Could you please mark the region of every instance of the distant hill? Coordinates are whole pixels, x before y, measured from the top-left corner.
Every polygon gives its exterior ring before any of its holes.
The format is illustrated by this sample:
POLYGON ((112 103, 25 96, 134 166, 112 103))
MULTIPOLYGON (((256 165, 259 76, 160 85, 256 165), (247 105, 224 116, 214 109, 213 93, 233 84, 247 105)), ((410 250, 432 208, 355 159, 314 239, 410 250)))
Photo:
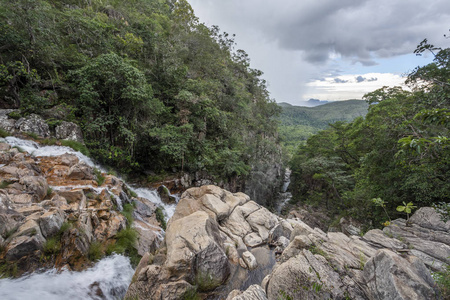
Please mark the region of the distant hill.
MULTIPOLYGON (((297 102, 297 105, 295 106, 306 107, 313 107, 326 104, 332 102, 332 101, 321 100, 315 99, 310 99, 307 101, 303 101, 297 102)), ((278 105, 282 107, 287 106, 294 106, 288 103, 283 102, 278 104, 278 105)))
POLYGON ((356 118, 367 115, 368 105, 365 101, 359 100, 347 100, 345 101, 333 101, 325 104, 312 107, 294 106, 287 103, 283 103, 277 104, 282 108, 282 112, 279 117, 280 123, 280 135, 282 142, 291 153, 301 142, 306 140, 310 136, 327 127, 331 123, 339 121, 350 121, 356 118))

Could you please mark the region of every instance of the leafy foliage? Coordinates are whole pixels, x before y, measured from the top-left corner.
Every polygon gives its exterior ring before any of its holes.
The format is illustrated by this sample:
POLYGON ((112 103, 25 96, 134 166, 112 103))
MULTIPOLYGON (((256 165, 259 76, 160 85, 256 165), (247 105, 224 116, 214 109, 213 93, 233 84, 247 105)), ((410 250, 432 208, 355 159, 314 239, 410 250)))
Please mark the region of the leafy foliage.
POLYGON ((70 117, 81 126, 90 154, 104 164, 117 168, 122 172, 149 170, 157 174, 168 171, 206 172, 219 181, 245 180, 253 169, 258 167, 263 154, 270 154, 279 161, 281 156, 277 141, 277 127, 276 116, 280 110, 269 96, 261 71, 251 69, 248 56, 243 50, 235 50, 234 36, 221 32, 217 25, 210 28, 200 23, 186 0, 86 1, 8 0, 2 2, 0 13, 0 52, 2 59, 0 66, 0 107, 19 108, 28 113, 61 107, 70 107, 70 117))
POLYGON ((338 211, 345 211, 364 221, 372 220, 377 224, 384 220, 383 213, 392 212, 397 217, 401 211, 410 214, 415 204, 420 207, 450 201, 449 195, 450 183, 447 179, 450 175, 449 127, 450 105, 450 60, 449 49, 440 49, 422 44, 418 48, 419 53, 428 50, 438 51, 432 64, 416 68, 408 77, 407 81, 413 88, 413 92, 405 91, 398 87, 384 87, 363 96, 369 105, 369 111, 365 118, 358 118, 349 123, 339 122, 309 138, 306 143, 298 148, 290 163, 293 175, 292 190, 296 200, 323 204, 338 211))
POLYGON ((332 102, 322 105, 314 107, 308 107, 294 106, 284 103, 279 104, 282 109, 279 119, 280 123, 279 131, 282 144, 291 155, 295 154, 295 150, 300 144, 304 144, 309 137, 328 127, 330 123, 341 121, 351 121, 358 117, 362 117, 367 114, 368 104, 360 100, 349 100, 343 101, 332 102))

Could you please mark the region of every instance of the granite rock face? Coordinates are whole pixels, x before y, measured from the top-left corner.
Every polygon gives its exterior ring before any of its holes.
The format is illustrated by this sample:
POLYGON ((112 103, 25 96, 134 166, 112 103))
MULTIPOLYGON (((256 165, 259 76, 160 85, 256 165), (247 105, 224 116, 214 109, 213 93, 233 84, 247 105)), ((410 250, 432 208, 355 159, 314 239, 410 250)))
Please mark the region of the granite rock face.
MULTIPOLYGON (((143 270, 136 270, 135 276, 137 279, 131 283, 126 297, 144 299, 160 299, 151 296, 160 297, 163 286, 187 286, 183 283, 188 283, 191 287, 195 286, 198 292, 210 292, 225 283, 230 284, 231 270, 238 269, 245 273, 258 268, 257 258, 250 251, 252 246, 263 246, 268 244, 271 230, 279 224, 279 218, 258 204, 242 193, 232 193, 212 185, 207 185, 186 190, 180 198, 173 216, 168 223, 165 239, 165 248, 158 250, 165 253, 164 260, 158 267, 161 275, 157 279, 158 284, 150 281, 149 277, 138 276, 143 270)), ((264 291, 259 288, 235 299, 266 299, 264 298, 248 298, 247 294, 265 295, 264 291)), ((180 298, 189 287, 185 289, 178 289, 180 298)), ((152 270, 157 266, 151 265, 147 269, 152 270)))
POLYGON ((359 232, 351 221, 342 220, 342 232, 325 232, 318 228, 312 228, 298 218, 282 220, 241 193, 234 194, 212 185, 189 189, 182 195, 173 217, 169 222, 166 234, 163 259, 140 270, 136 270, 135 279, 131 284, 127 296, 142 299, 155 299, 151 295, 161 296, 165 286, 173 288, 172 294, 181 298, 189 291, 216 293, 216 288, 225 284, 229 287, 234 282, 229 269, 240 269, 244 275, 268 265, 255 254, 264 249, 261 245, 270 245, 275 248, 269 255, 276 256, 277 262, 260 284, 254 284, 243 289, 228 289, 227 300, 260 299, 433 299, 439 296, 429 270, 442 271, 450 261, 450 234, 447 223, 442 222, 438 213, 432 208, 420 208, 408 222, 401 219, 395 220, 383 230, 376 229, 368 232, 363 236, 350 234, 359 232), (153 274, 155 268, 159 270, 158 277, 142 275, 144 271, 153 274))

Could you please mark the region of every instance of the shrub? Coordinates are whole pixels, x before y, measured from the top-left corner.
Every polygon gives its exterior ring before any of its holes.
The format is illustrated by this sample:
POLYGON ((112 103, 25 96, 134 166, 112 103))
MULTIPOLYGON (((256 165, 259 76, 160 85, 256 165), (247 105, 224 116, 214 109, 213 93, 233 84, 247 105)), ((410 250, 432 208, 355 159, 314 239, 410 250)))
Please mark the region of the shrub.
POLYGON ((61 140, 61 145, 69 147, 76 151, 78 151, 87 156, 91 155, 90 154, 89 151, 87 147, 81 143, 76 141, 66 140, 61 140))
POLYGON ((131 226, 132 222, 133 224, 133 219, 132 215, 134 208, 132 204, 126 204, 123 206, 123 210, 121 212, 123 216, 127 219, 128 226, 131 226))
POLYGON ((96 241, 95 241, 91 243, 88 252, 88 258, 92 261, 96 261, 100 259, 103 255, 103 248, 102 244, 96 241))
POLYGON ((48 146, 55 145, 57 141, 55 138, 51 138, 49 139, 42 139, 38 142, 40 142, 40 144, 48 146))
POLYGON ((450 299, 450 265, 447 265, 445 270, 438 272, 432 274, 435 280, 441 294, 441 299, 450 299))
POLYGON ((104 183, 105 179, 105 175, 104 177, 102 173, 99 169, 95 168, 94 169, 94 173, 96 177, 96 181, 98 185, 99 186, 100 186, 104 183))
POLYGON ((55 254, 59 252, 61 248, 60 236, 58 235, 57 235, 47 239, 43 246, 43 250, 45 254, 50 255, 55 254))
POLYGON ((8 116, 10 118, 17 120, 21 118, 22 116, 22 114, 18 111, 13 111, 9 113, 8 116))
POLYGON ((48 187, 47 191, 47 195, 46 193, 47 197, 50 197, 52 195, 53 191, 54 190, 50 187, 48 187))
POLYGON ((25 135, 29 136, 27 137, 31 137, 31 138, 36 140, 40 138, 39 137, 37 134, 30 132, 25 132, 25 135))
POLYGON ((137 251, 135 247, 138 236, 138 232, 134 228, 128 227, 124 229, 117 233, 116 238, 116 242, 108 246, 106 252, 107 256, 113 253, 128 255, 133 266, 137 266, 141 258, 137 251))
POLYGON ((9 182, 5 181, 1 181, 0 185, 0 189, 3 189, 9 186, 11 184, 9 182))

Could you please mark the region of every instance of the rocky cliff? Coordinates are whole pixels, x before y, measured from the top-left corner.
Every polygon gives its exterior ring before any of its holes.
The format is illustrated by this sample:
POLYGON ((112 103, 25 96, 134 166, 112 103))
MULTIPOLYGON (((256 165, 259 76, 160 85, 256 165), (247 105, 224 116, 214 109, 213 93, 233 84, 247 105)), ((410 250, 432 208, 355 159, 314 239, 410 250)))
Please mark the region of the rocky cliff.
POLYGON ((235 300, 264 299, 439 299, 440 296, 430 272, 443 270, 450 261, 450 222, 444 223, 433 208, 420 208, 408 222, 401 219, 396 220, 383 230, 371 230, 362 236, 348 235, 341 232, 325 232, 317 228, 312 228, 299 219, 281 219, 253 201, 246 194, 229 192, 214 186, 203 186, 189 189, 182 195, 173 217, 169 222, 164 243, 155 255, 147 254, 140 263, 127 293, 128 299, 190 299, 196 294, 202 298, 235 300))

